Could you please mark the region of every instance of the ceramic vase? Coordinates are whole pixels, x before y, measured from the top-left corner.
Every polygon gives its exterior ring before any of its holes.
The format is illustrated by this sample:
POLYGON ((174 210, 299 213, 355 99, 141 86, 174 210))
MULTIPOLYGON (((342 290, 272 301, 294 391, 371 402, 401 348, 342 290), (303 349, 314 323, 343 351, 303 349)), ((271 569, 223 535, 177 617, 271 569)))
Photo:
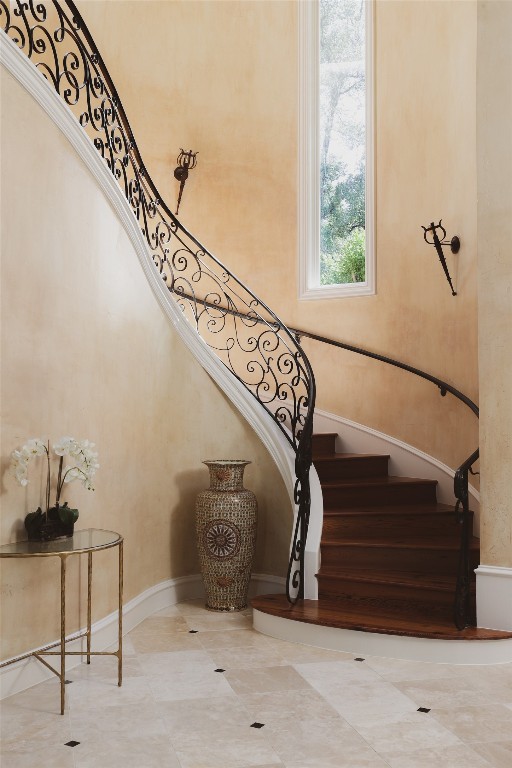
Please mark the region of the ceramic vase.
POLYGON ((239 611, 247 607, 247 597, 255 546, 257 522, 257 503, 255 495, 243 486, 243 471, 250 462, 245 460, 209 460, 202 462, 208 466, 210 477, 210 487, 198 494, 196 502, 196 525, 197 543, 202 576, 206 595, 206 608, 216 611, 239 611))

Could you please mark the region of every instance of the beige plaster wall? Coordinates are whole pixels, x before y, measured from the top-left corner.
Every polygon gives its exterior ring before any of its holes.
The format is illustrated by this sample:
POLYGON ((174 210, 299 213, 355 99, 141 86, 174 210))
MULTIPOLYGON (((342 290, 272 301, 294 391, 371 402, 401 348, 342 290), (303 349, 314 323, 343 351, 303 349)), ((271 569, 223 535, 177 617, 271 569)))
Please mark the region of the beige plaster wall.
MULTIPOLYGON (((126 235, 94 181, 55 126, 12 78, 2 70, 1 88, 2 194, 2 345, 1 522, 0 544, 24 537, 23 518, 43 501, 40 477, 33 467, 27 489, 21 488, 8 472, 10 452, 33 436, 55 439, 67 434, 95 441, 101 458, 93 494, 77 484, 68 485, 64 499, 81 510, 77 528, 97 527, 117 530, 125 536, 125 596, 127 601, 162 580, 199 572, 194 540, 194 499, 198 490, 208 486, 208 471, 200 462, 203 458, 244 457, 254 462, 246 469, 246 485, 258 494, 260 513, 255 571, 285 575, 291 527, 291 506, 279 473, 259 440, 183 346, 153 296, 126 235)), ((42 561, 2 561, 2 658, 7 658, 58 637, 58 560, 42 561)), ((111 551, 95 555, 94 621, 116 608, 116 557, 111 551)), ((77 627, 84 606, 72 598, 78 576, 76 562, 69 563, 71 577, 68 631, 77 627)), ((81 572, 82 598, 85 577, 81 572)))
POLYGON ((483 564, 512 567, 512 492, 510 483, 512 472, 512 147, 511 139, 512 117, 512 3, 478 2, 478 69, 477 92, 478 182, 478 237, 479 281, 480 385, 482 404, 481 435, 481 560, 483 564))
MULTIPOLYGON (((171 176, 180 147, 199 151, 198 164, 187 182, 180 215, 185 225, 290 324, 393 356, 445 379, 478 402, 477 341, 475 78, 476 68, 476 3, 472 1, 377 0, 375 18, 376 190, 377 295, 318 301, 298 301, 297 183, 298 175, 298 2, 274 0, 267 2, 199 0, 81 2, 83 13, 116 82, 147 165, 165 199, 175 202, 179 186, 171 176), (424 244, 422 226, 442 217, 450 235, 459 234, 463 246, 457 258, 446 252, 459 296, 453 298, 433 248, 424 244)), ((450 397, 442 400, 434 387, 378 364, 304 341, 317 375, 319 407, 392 434, 455 467, 478 445, 478 425, 473 415, 450 397)))

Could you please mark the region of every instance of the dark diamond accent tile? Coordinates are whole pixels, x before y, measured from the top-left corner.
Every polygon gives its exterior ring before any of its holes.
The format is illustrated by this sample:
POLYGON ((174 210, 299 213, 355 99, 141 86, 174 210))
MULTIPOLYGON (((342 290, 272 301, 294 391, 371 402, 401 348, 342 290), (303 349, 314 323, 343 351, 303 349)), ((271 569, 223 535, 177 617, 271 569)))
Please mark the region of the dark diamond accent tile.
POLYGON ((80 742, 72 740, 66 743, 65 742, 65 746, 74 747, 80 744, 80 742))
POLYGON ((421 707, 417 710, 418 712, 427 713, 431 711, 430 708, 421 707))
POLYGON ((189 633, 192 634, 198 633, 198 631, 196 630, 189 630, 189 633))
POLYGON ((264 727, 264 723, 254 722, 250 727, 259 729, 263 727, 264 727))
POLYGON ((354 658, 355 661, 361 662, 365 661, 365 658, 359 657, 354 658))
POLYGON ((225 672, 225 669, 220 668, 213 670, 216 672, 221 673, 225 672))

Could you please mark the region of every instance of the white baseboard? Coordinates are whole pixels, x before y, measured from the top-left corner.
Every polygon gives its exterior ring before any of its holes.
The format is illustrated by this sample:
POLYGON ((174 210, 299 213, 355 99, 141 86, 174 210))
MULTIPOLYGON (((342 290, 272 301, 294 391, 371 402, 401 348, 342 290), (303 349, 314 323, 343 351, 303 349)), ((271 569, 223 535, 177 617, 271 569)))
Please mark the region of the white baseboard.
MULTIPOLYGON (((166 580, 148 589, 124 605, 123 610, 123 634, 127 633, 149 616, 160 610, 184 601, 205 598, 201 575, 194 575, 166 580)), ((53 677, 52 673, 36 659, 29 657, 0 668, 0 699, 13 695, 53 677)), ((117 611, 115 611, 92 625, 92 650, 100 651, 116 644, 118 628, 117 611)), ((280 593, 284 592, 285 578, 262 574, 252 574, 249 592, 249 596, 253 597, 258 594, 280 593)), ((85 638, 70 640, 66 645, 68 651, 85 651, 85 638)), ((68 670, 82 663, 83 657, 67 657, 66 666, 68 670)))
POLYGON ((476 568, 477 626, 485 628, 512 631, 512 568, 482 565, 476 568))

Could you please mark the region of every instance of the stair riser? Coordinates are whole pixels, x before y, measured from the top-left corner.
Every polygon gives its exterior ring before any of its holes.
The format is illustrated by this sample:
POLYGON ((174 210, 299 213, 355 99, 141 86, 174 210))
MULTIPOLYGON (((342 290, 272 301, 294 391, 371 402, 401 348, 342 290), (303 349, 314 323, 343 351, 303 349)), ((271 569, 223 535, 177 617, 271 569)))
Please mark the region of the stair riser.
POLYGON ((431 516, 419 514, 410 514, 381 516, 377 514, 362 513, 358 515, 343 516, 343 511, 336 515, 324 515, 323 531, 326 538, 344 540, 351 538, 360 540, 364 538, 369 539, 388 538, 394 536, 401 539, 404 535, 413 536, 417 534, 419 538, 438 536, 445 537, 449 540, 460 540, 461 528, 456 522, 454 514, 447 513, 446 516, 431 516))
MULTIPOLYGON (((317 578, 319 583, 319 599, 334 599, 339 602, 340 612, 345 606, 348 610, 357 607, 361 610, 366 610, 370 616, 372 608, 379 609, 386 607, 393 611, 416 614, 420 609, 420 614, 427 616, 434 616, 448 621, 452 619, 455 596, 455 584, 452 592, 437 590, 416 590, 407 586, 383 584, 366 584, 323 577, 319 574, 317 578)), ((473 612, 475 612, 476 602, 475 595, 473 590, 470 600, 473 612)))
POLYGON ((335 452, 336 434, 318 434, 312 436, 312 448, 313 456, 334 454, 335 452))
POLYGON ((362 456, 355 458, 334 458, 322 461, 314 462, 320 481, 329 482, 334 482, 340 479, 371 477, 381 476, 385 477, 388 473, 388 456, 367 457, 362 456))
MULTIPOLYGON (((321 560, 322 566, 342 568, 344 570, 352 569, 366 572, 388 570, 406 573, 418 573, 448 575, 457 575, 459 554, 457 549, 445 551, 435 551, 418 548, 370 547, 363 546, 349 547, 342 545, 326 547, 321 545, 321 560)), ((472 570, 478 566, 478 553, 472 553, 471 564, 472 570)))
POLYGON ((328 487, 323 487, 324 509, 356 507, 367 505, 384 505, 423 504, 436 503, 436 483, 403 483, 395 485, 367 485, 328 487))

